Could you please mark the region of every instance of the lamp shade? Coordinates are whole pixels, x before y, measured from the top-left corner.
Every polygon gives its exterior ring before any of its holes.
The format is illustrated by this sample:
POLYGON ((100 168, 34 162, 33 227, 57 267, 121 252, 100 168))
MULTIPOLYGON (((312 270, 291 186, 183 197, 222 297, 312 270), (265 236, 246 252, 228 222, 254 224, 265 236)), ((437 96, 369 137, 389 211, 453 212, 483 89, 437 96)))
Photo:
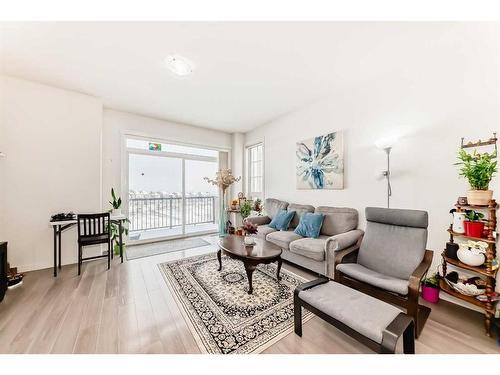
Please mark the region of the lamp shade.
POLYGON ((397 143, 398 139, 398 137, 396 136, 389 136, 377 140, 375 143, 376 147, 383 149, 391 148, 397 143))

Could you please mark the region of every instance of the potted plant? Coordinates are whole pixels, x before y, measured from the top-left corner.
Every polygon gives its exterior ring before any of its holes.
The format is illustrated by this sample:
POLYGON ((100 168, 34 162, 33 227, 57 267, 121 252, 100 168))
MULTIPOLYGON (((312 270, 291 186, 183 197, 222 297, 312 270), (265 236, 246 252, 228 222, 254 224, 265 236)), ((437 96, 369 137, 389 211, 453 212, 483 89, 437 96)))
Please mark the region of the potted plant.
POLYGON ((488 205, 490 200, 492 199, 493 191, 489 189, 489 184, 497 170, 496 152, 490 153, 478 153, 474 150, 472 154, 467 153, 464 149, 460 149, 458 157, 460 162, 455 164, 461 165, 459 174, 469 180, 470 190, 467 191, 467 200, 469 205, 488 205))
POLYGON ((258 232, 257 225, 256 225, 247 221, 245 221, 242 227, 242 230, 244 234, 244 243, 247 245, 251 245, 255 243, 255 242, 254 238, 249 236, 250 234, 254 234, 258 232))
POLYGON ((122 202, 121 197, 119 197, 117 198, 114 191, 114 188, 111 189, 112 201, 109 201, 113 208, 113 213, 116 215, 120 215, 122 214, 121 210, 121 206, 122 202))
POLYGON ((473 210, 466 210, 465 215, 466 220, 464 221, 465 233, 466 236, 480 238, 483 236, 484 222, 480 219, 484 218, 484 214, 473 210))
MULTIPOLYGON (((114 254, 116 255, 120 254, 120 246, 119 242, 120 232, 120 227, 117 223, 110 222, 110 231, 111 243, 114 244, 113 247, 114 254)), ((128 234, 128 228, 125 226, 130 222, 127 218, 123 223, 121 227, 122 239, 123 243, 122 252, 124 252, 125 248, 125 244, 124 237, 129 235, 128 234)))
POLYGON ((427 301, 436 304, 439 300, 439 276, 436 272, 434 275, 425 278, 422 282, 422 298, 427 301))
POLYGON ((248 201, 243 202, 240 207, 240 213, 243 219, 246 219, 250 214, 253 208, 251 201, 246 200, 248 201))

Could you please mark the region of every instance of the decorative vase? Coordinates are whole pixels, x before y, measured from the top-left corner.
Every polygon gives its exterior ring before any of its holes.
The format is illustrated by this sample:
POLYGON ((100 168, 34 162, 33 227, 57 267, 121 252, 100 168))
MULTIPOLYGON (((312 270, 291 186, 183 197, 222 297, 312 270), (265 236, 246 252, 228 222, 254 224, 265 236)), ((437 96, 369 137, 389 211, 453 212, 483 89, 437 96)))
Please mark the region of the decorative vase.
POLYGON ((456 243, 447 242, 446 247, 446 256, 449 258, 454 259, 458 259, 457 254, 458 249, 459 251, 459 245, 456 243))
POLYGON ((122 215, 122 211, 121 208, 117 208, 119 209, 113 209, 112 214, 115 216, 120 216, 122 215))
POLYGON ((246 235, 244 237, 244 244, 247 245, 254 245, 255 243, 255 239, 253 237, 246 235))
POLYGON ((427 301, 434 304, 438 302, 439 300, 439 292, 440 292, 439 288, 422 285, 422 298, 427 301))
POLYGON ((483 234, 484 226, 485 226, 484 222, 478 222, 465 221, 464 223, 466 236, 474 237, 478 238, 482 238, 483 234))
POLYGON ((220 190, 219 207, 219 237, 225 237, 227 234, 227 230, 226 226, 227 222, 227 214, 225 206, 225 189, 221 188, 220 190))
POLYGON ((453 215, 453 232, 461 234, 465 233, 464 223, 465 219, 465 213, 463 212, 454 212, 453 215))
POLYGON ((470 266, 480 266, 485 262, 485 258, 484 254, 480 253, 475 253, 468 249, 462 248, 460 248, 457 252, 458 259, 463 263, 470 266))
POLYGON ((467 200, 469 205, 487 206, 492 198, 493 194, 493 190, 468 190, 467 193, 467 200))

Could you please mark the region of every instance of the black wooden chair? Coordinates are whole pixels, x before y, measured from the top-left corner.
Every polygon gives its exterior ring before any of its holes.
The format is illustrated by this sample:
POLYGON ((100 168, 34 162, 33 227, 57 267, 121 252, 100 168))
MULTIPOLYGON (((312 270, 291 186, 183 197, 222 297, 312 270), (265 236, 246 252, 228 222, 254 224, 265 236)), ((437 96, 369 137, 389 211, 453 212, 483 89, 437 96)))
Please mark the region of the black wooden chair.
POLYGON ((78 224, 78 275, 81 275, 81 266, 84 261, 107 257, 108 261, 108 269, 110 268, 111 252, 110 219, 110 213, 99 213, 97 214, 79 214, 77 218, 78 224), (83 248, 86 246, 97 245, 99 244, 107 244, 108 248, 107 254, 83 258, 83 248))

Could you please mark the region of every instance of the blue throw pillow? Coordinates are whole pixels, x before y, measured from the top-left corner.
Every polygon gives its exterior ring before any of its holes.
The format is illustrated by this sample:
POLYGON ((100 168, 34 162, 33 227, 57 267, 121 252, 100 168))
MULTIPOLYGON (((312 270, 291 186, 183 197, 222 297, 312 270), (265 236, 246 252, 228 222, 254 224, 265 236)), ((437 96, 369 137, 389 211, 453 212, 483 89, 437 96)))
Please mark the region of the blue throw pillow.
POLYGON ((274 217, 271 222, 268 226, 272 228, 277 230, 284 231, 288 230, 288 227, 292 219, 295 214, 295 211, 292 211, 280 210, 274 217))
POLYGON ((323 222, 324 216, 323 214, 314 213, 310 213, 306 212, 301 216, 299 224, 293 232, 303 237, 318 238, 320 234, 321 227, 323 222))

